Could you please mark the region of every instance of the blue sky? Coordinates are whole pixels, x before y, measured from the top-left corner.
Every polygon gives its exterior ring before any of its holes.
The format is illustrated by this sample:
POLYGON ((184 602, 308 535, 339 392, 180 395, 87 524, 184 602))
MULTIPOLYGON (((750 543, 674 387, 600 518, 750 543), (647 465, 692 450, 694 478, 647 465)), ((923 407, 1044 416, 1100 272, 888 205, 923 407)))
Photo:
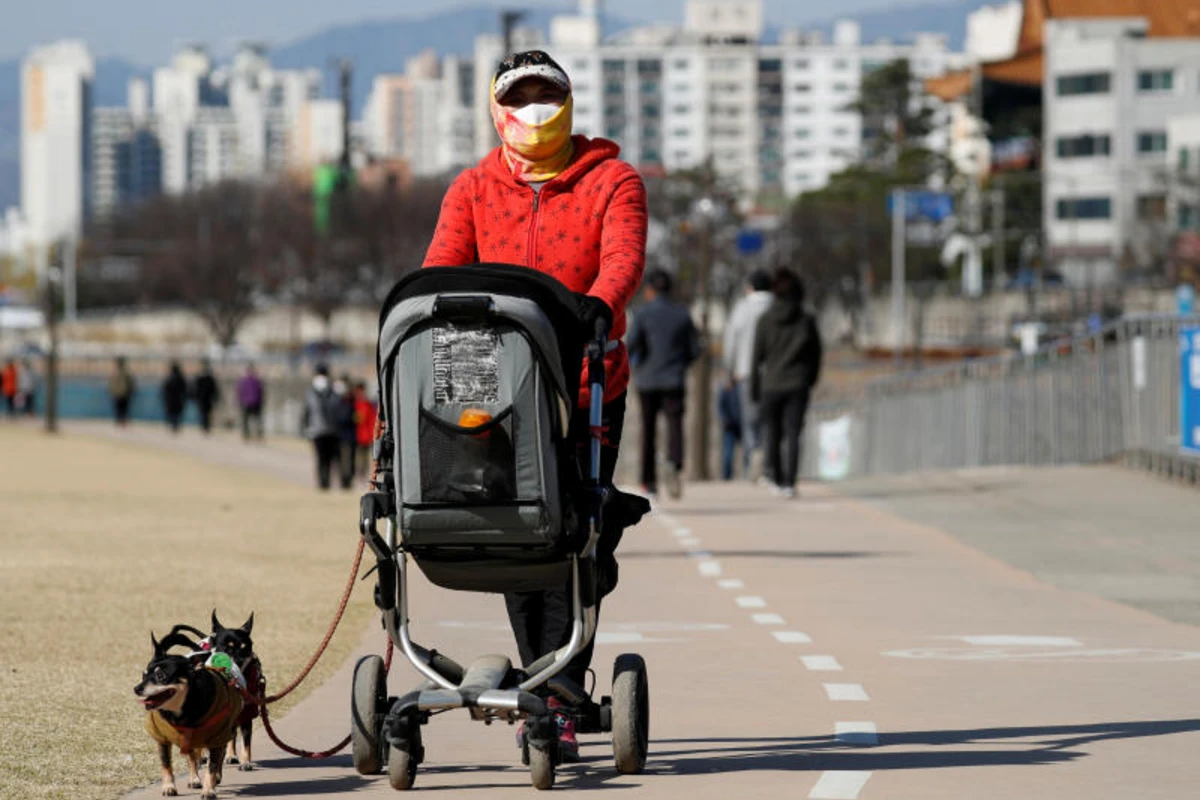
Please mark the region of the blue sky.
MULTIPOLYGON (((382 17, 421 16, 456 6, 541 7, 574 8, 576 3, 566 0, 277 0, 44 0, 10 0, 0 16, 0 60, 22 56, 32 45, 66 37, 85 38, 96 56, 119 56, 143 65, 164 61, 179 44, 189 41, 205 41, 219 50, 239 40, 256 39, 278 44, 288 42, 327 26, 382 17)), ((833 5, 827 0, 764 0, 769 21, 777 23, 802 23, 894 4, 886 0, 841 0, 833 5)), ((685 0, 606 0, 606 9, 613 14, 636 19, 681 20, 685 0)))

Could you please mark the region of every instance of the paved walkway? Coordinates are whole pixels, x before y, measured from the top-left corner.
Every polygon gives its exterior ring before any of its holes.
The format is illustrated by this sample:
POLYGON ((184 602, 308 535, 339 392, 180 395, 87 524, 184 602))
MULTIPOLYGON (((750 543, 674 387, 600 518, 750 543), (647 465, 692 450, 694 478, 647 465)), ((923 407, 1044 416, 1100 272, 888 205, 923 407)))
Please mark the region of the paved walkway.
MULTIPOLYGON (((670 504, 628 534, 622 548, 621 586, 605 605, 595 663, 602 691, 609 684, 612 659, 620 652, 638 651, 648 659, 652 697, 652 751, 645 775, 617 776, 605 738, 586 738, 583 764, 560 769, 559 789, 618 789, 627 797, 956 798, 1187 798, 1195 796, 1200 727, 1196 690, 1200 677, 1200 631, 1087 593, 1059 589, 956 539, 961 520, 946 518, 943 530, 915 520, 914 508, 882 508, 904 485, 846 486, 871 498, 862 500, 811 487, 798 502, 775 501, 742 484, 693 487, 683 503, 670 504)), ((417 779, 416 790, 489 798, 530 797, 531 790, 508 727, 477 725, 460 713, 436 717, 426 730, 427 761, 417 779)), ((226 773, 223 797, 391 797, 386 778, 357 776, 345 755, 317 763, 283 756, 256 731, 258 771, 226 773)), ((414 636, 459 658, 512 649, 498 597, 437 591, 420 579, 412 597, 414 636)), ((339 740, 348 729, 349 664, 277 724, 284 739, 315 750, 339 740)), ((1070 500, 1071 514, 1014 516, 980 502, 976 514, 1031 530, 1096 525, 1109 513, 1106 503, 1070 500)), ((265 448, 253 457, 271 461, 274 473, 307 481, 307 457, 296 450, 265 448)), ((1164 496, 1137 492, 1137 481, 1121 502, 1153 521, 1164 496)), ((399 660, 389 685, 395 695, 417 682, 412 669, 399 660)), ((361 652, 380 652, 383 634, 373 625, 363 636, 361 652)), ((228 444, 200 442, 198 456, 214 459, 228 444)), ((128 796, 140 800, 158 797, 157 785, 128 796)), ((1062 539, 1063 563, 1079 544, 1062 539)), ((1188 503, 1197 495, 1169 493, 1173 503, 1188 503)), ((934 492, 924 502, 937 507, 946 497, 934 492)), ((1044 471, 1038 479, 1053 486, 1057 473, 1044 471)), ((162 437, 132 435, 150 444, 162 437)), ((985 535, 977 525, 969 540, 985 535)))

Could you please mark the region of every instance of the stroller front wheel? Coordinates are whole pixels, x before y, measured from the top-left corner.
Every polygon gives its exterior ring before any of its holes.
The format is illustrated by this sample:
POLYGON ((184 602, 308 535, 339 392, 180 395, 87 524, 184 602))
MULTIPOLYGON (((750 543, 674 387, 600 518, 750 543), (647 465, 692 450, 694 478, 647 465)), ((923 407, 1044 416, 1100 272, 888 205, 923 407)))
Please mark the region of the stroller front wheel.
POLYGON ((531 772, 531 782, 534 788, 540 790, 547 790, 553 787, 555 780, 555 766, 550 750, 534 747, 528 747, 529 764, 531 772))
POLYGON ((355 666, 353 678, 351 743, 353 765, 359 774, 366 775, 379 774, 383 765, 383 748, 381 730, 386 712, 387 699, 386 671, 383 659, 377 655, 363 656, 355 666))
POLYGON ((418 766, 417 761, 409 751, 393 746, 390 750, 388 761, 388 777, 390 786, 396 790, 402 791, 410 789, 415 781, 418 766))
POLYGON ((649 696, 646 666, 641 656, 636 654, 622 654, 615 660, 612 699, 612 728, 614 757, 617 771, 622 774, 637 774, 643 771, 647 758, 649 739, 649 696))

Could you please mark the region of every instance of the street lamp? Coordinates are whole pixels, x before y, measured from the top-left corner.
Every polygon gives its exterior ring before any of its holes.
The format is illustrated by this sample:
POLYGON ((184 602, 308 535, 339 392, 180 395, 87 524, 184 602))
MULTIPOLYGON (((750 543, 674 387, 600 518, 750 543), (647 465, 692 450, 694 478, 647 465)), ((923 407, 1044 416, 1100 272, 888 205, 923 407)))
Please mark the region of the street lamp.
POLYGON ((692 204, 690 215, 700 235, 699 285, 700 317, 699 333, 701 340, 701 350, 697 367, 697 381, 699 388, 692 431, 693 473, 694 480, 705 481, 712 479, 709 467, 710 453, 710 428, 712 401, 712 364, 710 342, 710 317, 713 262, 713 226, 725 210, 712 197, 705 195, 692 204))

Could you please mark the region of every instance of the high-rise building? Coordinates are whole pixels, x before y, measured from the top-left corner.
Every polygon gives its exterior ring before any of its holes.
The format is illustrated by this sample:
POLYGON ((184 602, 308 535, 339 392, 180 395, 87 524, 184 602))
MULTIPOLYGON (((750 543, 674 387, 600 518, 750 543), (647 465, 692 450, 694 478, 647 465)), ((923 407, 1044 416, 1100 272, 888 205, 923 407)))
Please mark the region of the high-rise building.
POLYGON ((1159 259, 1175 163, 1168 147, 1168 124, 1173 117, 1200 112, 1200 38, 1147 36, 1149 21, 1129 18, 1053 19, 1045 24, 1043 96, 1043 215, 1049 260, 1076 286, 1098 286, 1117 280, 1120 268, 1153 267, 1159 259))
POLYGON ((89 213, 89 189, 91 180, 90 135, 94 65, 86 46, 79 41, 62 41, 33 50, 22 63, 21 90, 21 206, 29 240, 37 246, 46 246, 61 238, 77 236, 89 213))
POLYGON ((91 141, 92 178, 90 187, 92 211, 96 216, 103 217, 125 205, 143 201, 162 192, 162 151, 155 117, 139 116, 132 108, 100 107, 92 111, 91 141))
MULTIPOLYGON (((863 75, 896 59, 907 58, 916 76, 926 78, 965 61, 963 55, 952 52, 942 36, 918 35, 911 43, 862 42, 857 22, 837 22, 830 40, 815 32, 785 31, 778 44, 762 44, 763 18, 761 0, 693 0, 687 5, 685 25, 635 29, 597 45, 575 36, 552 41, 547 48, 572 77, 577 132, 611 139, 622 145, 622 157, 646 171, 692 169, 711 159, 718 174, 748 197, 766 195, 790 196, 825 185, 830 176, 858 160, 863 135, 861 115, 849 107, 857 98, 863 75)), ((555 26, 553 30, 577 33, 575 26, 555 26)))

